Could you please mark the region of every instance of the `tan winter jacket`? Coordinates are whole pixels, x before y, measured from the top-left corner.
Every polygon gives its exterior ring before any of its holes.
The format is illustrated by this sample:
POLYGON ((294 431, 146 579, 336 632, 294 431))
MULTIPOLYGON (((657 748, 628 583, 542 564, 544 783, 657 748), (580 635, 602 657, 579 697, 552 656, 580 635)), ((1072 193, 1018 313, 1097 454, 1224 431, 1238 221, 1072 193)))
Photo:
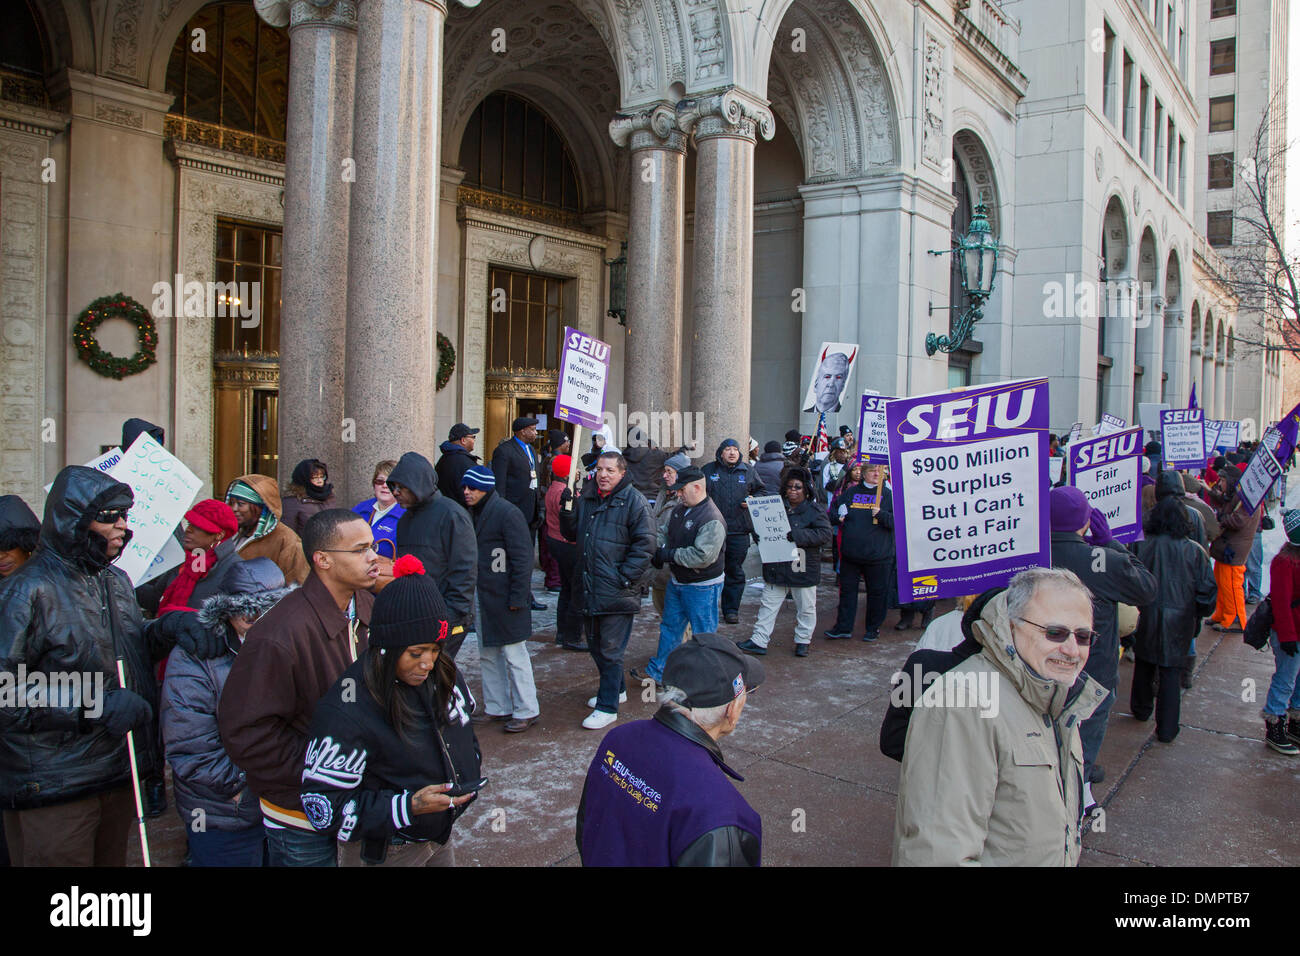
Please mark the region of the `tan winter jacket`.
POLYGON ((997 704, 984 712, 979 705, 940 706, 945 679, 935 680, 912 712, 900 775, 893 857, 895 866, 1076 866, 1081 848, 1082 752, 1078 724, 1090 715, 1107 693, 1101 685, 1083 673, 1072 688, 1030 672, 1013 647, 1005 592, 990 601, 973 630, 984 648, 948 673, 987 689, 985 700, 997 704))
MULTIPOLYGON (((310 570, 298 534, 282 521, 278 519, 275 527, 264 536, 241 543, 237 550, 241 559, 248 560, 257 557, 266 557, 274 561, 285 575, 286 584, 302 584, 306 579, 310 570)), ((277 519, 283 517, 280 493, 273 479, 259 474, 250 474, 234 479, 249 485, 262 499, 277 519)))

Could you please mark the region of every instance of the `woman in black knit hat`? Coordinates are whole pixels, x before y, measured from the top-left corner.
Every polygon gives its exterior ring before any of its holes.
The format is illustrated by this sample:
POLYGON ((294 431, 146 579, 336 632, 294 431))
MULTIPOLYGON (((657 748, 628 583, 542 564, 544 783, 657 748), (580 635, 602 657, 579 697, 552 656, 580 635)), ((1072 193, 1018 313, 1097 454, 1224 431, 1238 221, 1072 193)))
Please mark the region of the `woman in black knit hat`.
POLYGON ((320 832, 337 832, 343 865, 454 866, 451 826, 476 795, 480 780, 481 755, 470 719, 476 702, 451 657, 440 652, 449 631, 448 614, 438 588, 417 558, 407 554, 394 563, 395 578, 374 601, 367 651, 345 671, 316 708, 309 735, 301 797, 309 823, 320 832))

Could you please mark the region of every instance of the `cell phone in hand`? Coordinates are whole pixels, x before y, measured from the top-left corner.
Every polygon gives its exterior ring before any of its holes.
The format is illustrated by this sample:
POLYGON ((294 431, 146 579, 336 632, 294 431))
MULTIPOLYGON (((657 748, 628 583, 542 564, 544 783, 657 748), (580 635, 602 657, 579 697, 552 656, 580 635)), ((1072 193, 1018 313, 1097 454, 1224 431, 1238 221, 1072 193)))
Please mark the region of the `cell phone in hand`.
POLYGON ((455 784, 445 793, 452 797, 457 797, 481 790, 488 782, 488 778, 484 777, 474 781, 465 781, 455 784))

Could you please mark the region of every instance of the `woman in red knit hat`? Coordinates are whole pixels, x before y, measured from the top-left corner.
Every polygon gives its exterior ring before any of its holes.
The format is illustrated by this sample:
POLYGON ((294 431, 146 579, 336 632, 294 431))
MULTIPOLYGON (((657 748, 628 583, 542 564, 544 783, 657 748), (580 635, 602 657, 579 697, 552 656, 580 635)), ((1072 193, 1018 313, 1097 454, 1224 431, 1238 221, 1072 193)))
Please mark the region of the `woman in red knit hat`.
POLYGON ((217 547, 221 542, 233 538, 238 529, 238 521, 231 507, 218 499, 205 499, 197 503, 185 514, 186 528, 183 538, 183 545, 187 554, 173 579, 164 591, 157 610, 159 616, 169 611, 185 609, 198 610, 206 598, 219 592, 219 584, 227 568, 241 558, 237 553, 229 549, 218 559, 217 547))

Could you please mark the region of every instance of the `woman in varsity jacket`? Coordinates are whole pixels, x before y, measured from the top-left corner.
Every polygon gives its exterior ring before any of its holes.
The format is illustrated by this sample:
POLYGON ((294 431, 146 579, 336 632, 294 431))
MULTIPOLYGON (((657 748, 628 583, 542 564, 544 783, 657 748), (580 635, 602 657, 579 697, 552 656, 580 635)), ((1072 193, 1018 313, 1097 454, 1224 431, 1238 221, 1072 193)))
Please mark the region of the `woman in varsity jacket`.
POLYGON ((310 728, 301 795, 305 815, 317 831, 337 833, 343 865, 454 866, 451 836, 453 823, 476 794, 482 758, 470 719, 476 702, 451 657, 440 652, 449 630, 447 610, 436 585, 417 558, 407 554, 394 564, 395 580, 375 599, 367 651, 345 671, 317 707, 310 728))

